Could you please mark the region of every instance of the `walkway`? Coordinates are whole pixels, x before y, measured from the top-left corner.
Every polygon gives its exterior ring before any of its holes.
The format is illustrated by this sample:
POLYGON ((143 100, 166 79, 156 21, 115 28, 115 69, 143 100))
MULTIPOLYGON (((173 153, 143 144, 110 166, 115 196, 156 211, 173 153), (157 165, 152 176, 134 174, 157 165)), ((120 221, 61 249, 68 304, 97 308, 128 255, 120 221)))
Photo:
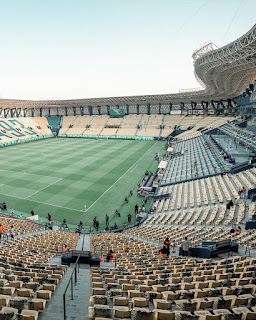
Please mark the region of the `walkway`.
MULTIPOLYGON (((66 298, 66 320, 84 320, 88 319, 88 312, 89 300, 91 293, 91 280, 90 267, 86 265, 82 265, 78 274, 78 280, 77 284, 74 288, 74 300, 71 300, 71 296, 70 285, 67 291, 66 298)), ((68 269, 53 295, 50 301, 48 301, 47 306, 45 310, 41 316, 40 314, 39 320, 64 320, 63 303, 63 294, 72 273, 73 268, 71 265, 68 269)))
MULTIPOLYGON (((75 299, 71 300, 71 286, 69 285, 66 296, 66 320, 84 320, 88 319, 88 312, 89 300, 91 293, 91 280, 90 265, 80 265, 80 269, 78 275, 77 284, 74 288, 74 298, 75 299)), ((69 281, 71 274, 73 270, 73 264, 71 264, 64 276, 57 287, 51 299, 48 303, 45 311, 40 315, 39 320, 49 320, 53 319, 60 320, 64 320, 63 301, 63 294, 69 281)), ((83 234, 79 237, 76 249, 85 251, 90 250, 90 238, 88 234, 83 234)), ((61 259, 58 255, 49 262, 54 263, 61 264, 61 259)))

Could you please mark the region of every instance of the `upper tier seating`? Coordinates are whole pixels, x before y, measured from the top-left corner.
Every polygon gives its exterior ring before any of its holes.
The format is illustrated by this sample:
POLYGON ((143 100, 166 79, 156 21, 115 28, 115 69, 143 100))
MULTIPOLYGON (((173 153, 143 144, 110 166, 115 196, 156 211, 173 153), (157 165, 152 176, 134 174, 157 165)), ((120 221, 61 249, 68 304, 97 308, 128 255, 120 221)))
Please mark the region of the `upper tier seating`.
POLYGON ((243 186, 248 190, 254 188, 256 183, 256 169, 252 168, 234 175, 228 174, 199 179, 177 184, 167 186, 159 187, 158 191, 158 195, 165 194, 171 194, 168 199, 159 200, 156 206, 156 209, 162 211, 162 210, 167 211, 177 209, 177 210, 184 209, 191 207, 213 204, 219 204, 226 203, 232 199, 240 199, 238 192, 243 186))
MULTIPOLYGON (((205 132, 209 131, 213 129, 221 126, 229 121, 234 120, 234 118, 232 117, 224 117, 226 118, 220 117, 210 116, 208 117, 199 117, 199 121, 198 121, 194 124, 192 129, 179 134, 178 139, 183 140, 190 139, 194 137, 202 135, 200 130, 202 130, 205 132)), ((183 120, 181 124, 183 124, 183 120)))
POLYGON ((153 114, 149 115, 145 114, 130 114, 125 116, 122 118, 111 118, 107 115, 91 115, 63 116, 61 125, 60 134, 98 135, 105 136, 115 136, 166 137, 170 135, 174 130, 175 126, 179 126, 179 129, 185 130, 189 127, 193 127, 193 129, 186 131, 177 137, 182 140, 201 135, 201 131, 197 131, 198 128, 211 129, 225 123, 232 118, 206 117, 197 116, 171 115, 153 114))
POLYGON ((185 140, 180 142, 175 145, 173 153, 180 153, 180 156, 171 157, 169 161, 163 178, 162 183, 176 182, 177 181, 195 178, 210 174, 218 173, 223 171, 224 166, 224 162, 219 154, 219 152, 211 141, 207 136, 201 136, 193 139, 185 140))
POLYGON ((246 129, 238 127, 232 124, 228 123, 223 125, 219 128, 222 132, 234 138, 239 141, 240 141, 248 146, 253 147, 255 147, 256 143, 256 140, 255 133, 246 129))

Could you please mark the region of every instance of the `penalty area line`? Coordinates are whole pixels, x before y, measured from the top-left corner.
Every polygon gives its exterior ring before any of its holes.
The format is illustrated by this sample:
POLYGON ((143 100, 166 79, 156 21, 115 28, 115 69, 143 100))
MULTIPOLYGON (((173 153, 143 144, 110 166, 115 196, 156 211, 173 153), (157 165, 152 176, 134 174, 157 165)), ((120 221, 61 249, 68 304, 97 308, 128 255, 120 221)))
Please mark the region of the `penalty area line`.
POLYGON ((47 186, 44 187, 36 191, 28 196, 24 198, 26 200, 30 197, 38 193, 51 186, 57 183, 63 179, 61 178, 59 178, 59 179, 52 183, 47 185, 47 186))
POLYGON ((66 209, 78 212, 83 212, 85 211, 81 210, 76 209, 63 206, 61 206, 54 204, 46 203, 34 200, 32 200, 16 196, 9 195, 4 193, 0 192, 0 196, 1 195, 17 199, 28 201, 40 204, 51 206, 59 208, 66 209))

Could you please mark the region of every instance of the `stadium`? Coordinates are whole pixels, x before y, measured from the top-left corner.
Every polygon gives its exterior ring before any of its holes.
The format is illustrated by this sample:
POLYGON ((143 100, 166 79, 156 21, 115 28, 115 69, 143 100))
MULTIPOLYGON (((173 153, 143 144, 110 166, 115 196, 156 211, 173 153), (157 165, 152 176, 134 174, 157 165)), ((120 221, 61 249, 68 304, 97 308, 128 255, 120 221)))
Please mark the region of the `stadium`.
POLYGON ((255 108, 256 104, 256 24, 236 40, 218 48, 211 42, 205 43, 192 53, 194 74, 202 89, 181 90, 177 93, 73 99, 0 99, 0 209, 0 319, 40 319, 86 319, 183 320, 194 319, 203 320, 256 319, 256 140, 255 108))

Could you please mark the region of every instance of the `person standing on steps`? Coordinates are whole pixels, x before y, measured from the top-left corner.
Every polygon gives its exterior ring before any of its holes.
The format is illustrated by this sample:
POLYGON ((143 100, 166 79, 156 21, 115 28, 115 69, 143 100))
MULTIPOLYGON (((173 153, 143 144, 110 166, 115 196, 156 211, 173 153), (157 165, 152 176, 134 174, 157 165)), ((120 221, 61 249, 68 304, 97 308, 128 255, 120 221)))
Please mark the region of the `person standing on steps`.
POLYGON ((3 228, 3 227, 0 223, 0 242, 2 240, 3 228))
POLYGON ((170 241, 168 235, 164 242, 164 248, 165 252, 169 257, 170 251, 170 241))
POLYGON ((189 240, 188 239, 186 236, 182 244, 182 255, 184 256, 188 256, 188 253, 191 246, 191 241, 189 240))
POLYGON ((11 237, 13 240, 14 236, 14 229, 13 225, 11 225, 10 232, 11 237))

